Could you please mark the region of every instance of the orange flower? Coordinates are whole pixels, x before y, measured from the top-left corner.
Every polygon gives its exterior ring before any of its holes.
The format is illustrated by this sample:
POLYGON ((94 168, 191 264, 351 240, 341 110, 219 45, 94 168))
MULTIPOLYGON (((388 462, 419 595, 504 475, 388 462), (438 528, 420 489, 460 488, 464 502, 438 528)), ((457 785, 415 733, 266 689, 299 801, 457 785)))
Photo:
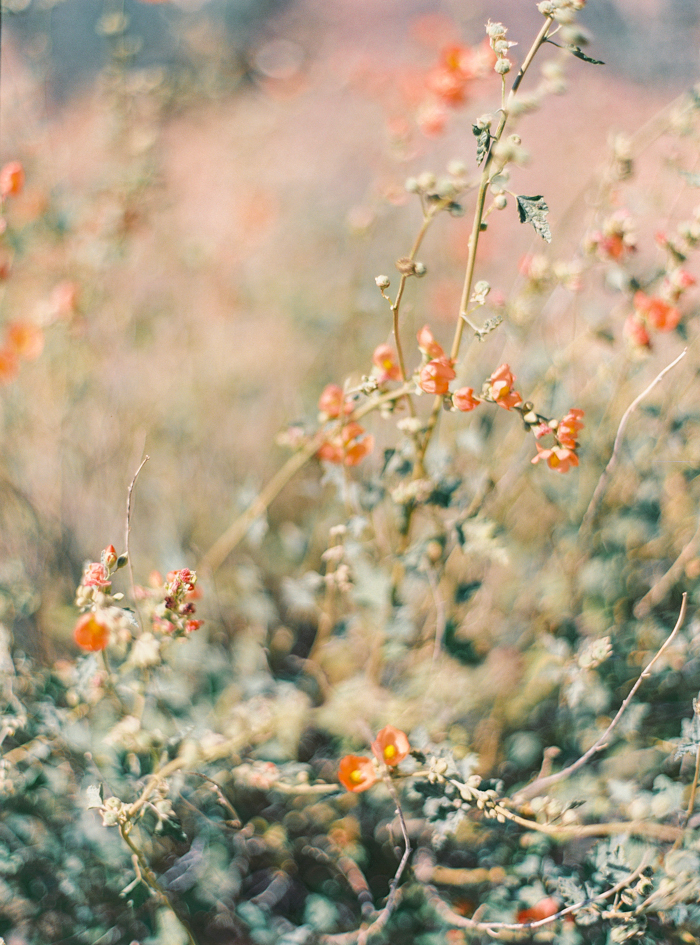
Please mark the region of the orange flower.
POLYGON ((350 422, 343 426, 339 433, 323 443, 316 454, 318 458, 332 463, 350 466, 358 465, 360 461, 372 452, 374 445, 374 437, 368 433, 357 422, 350 422))
POLYGON ((512 407, 522 403, 522 397, 518 392, 512 389, 515 379, 510 369, 508 364, 502 364, 491 376, 489 382, 490 386, 489 391, 494 403, 508 410, 512 407))
POLYGON ((78 620, 73 633, 74 640, 79 647, 90 652, 97 652, 105 649, 109 643, 110 633, 109 627, 99 619, 93 611, 84 615, 78 620))
POLYGON ((0 197, 4 198, 20 194, 23 188, 25 177, 23 168, 20 162, 14 161, 3 166, 0 172, 0 197))
POLYGON ((682 318, 679 310, 666 301, 657 296, 651 297, 641 291, 637 291, 634 297, 634 306, 636 311, 645 316, 650 325, 660 331, 666 332, 674 330, 682 318))
POLYGON ((474 390, 470 387, 463 387, 458 390, 453 392, 452 397, 453 406, 458 410, 464 412, 468 412, 476 408, 481 402, 479 399, 474 397, 474 390))
POLYGON ((446 359, 445 351, 435 339, 430 328, 426 325, 418 332, 417 339, 420 350, 431 359, 446 359))
POLYGON ((373 363, 380 371, 378 378, 379 383, 389 380, 397 380, 401 379, 401 374, 394 349, 389 344, 381 344, 374 350, 372 358, 373 363))
POLYGON ((552 469, 566 474, 571 466, 579 466, 579 461, 578 457, 573 448, 566 447, 549 449, 543 449, 537 444, 538 453, 531 461, 534 465, 540 461, 546 461, 548 466, 552 469))
POLYGON ((352 411, 353 407, 351 402, 345 402, 345 396, 342 388, 334 384, 330 384, 325 387, 320 396, 318 404, 319 410, 324 419, 334 419, 340 416, 341 412, 348 413, 352 411))
POLYGON ((44 334, 41 328, 28 322, 15 322, 8 327, 8 346, 14 351, 17 356, 26 360, 34 360, 41 355, 44 345, 44 334))
POLYGON ((19 365, 16 353, 6 346, 0 349, 0 384, 9 383, 15 379, 19 372, 19 365))
POLYGON ((557 429, 557 438, 562 446, 574 449, 576 446, 578 433, 584 426, 582 419, 584 412, 578 408, 572 408, 560 422, 557 429))
POLYGON ((404 732, 392 726, 387 726, 380 731, 372 745, 372 749, 376 757, 380 758, 386 764, 392 766, 399 764, 410 752, 410 745, 407 737, 404 732))
POLYGON ((456 375, 451 361, 444 357, 430 361, 421 369, 418 382, 421 389, 425 392, 431 394, 446 394, 449 389, 449 383, 456 375))
POLYGON ((378 780, 378 775, 372 760, 361 756, 347 755, 340 760, 338 774, 338 781, 349 791, 357 793, 367 790, 378 780))
POLYGON ((551 897, 547 897, 542 899, 530 908, 520 910, 517 914, 517 923, 522 924, 527 924, 549 918, 559 912, 560 906, 557 900, 551 897))
POLYGON ((649 333, 643 319, 642 320, 636 312, 628 315, 624 325, 623 332, 627 339, 634 345, 639 348, 651 348, 651 342, 649 333))

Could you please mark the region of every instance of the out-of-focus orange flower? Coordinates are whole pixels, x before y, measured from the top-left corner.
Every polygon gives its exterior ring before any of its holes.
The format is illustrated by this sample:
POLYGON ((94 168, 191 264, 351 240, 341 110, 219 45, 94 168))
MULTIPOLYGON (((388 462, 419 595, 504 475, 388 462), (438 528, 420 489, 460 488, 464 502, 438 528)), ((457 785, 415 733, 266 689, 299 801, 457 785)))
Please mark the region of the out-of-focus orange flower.
POLYGON ((677 308, 658 296, 647 296, 643 291, 637 291, 634 297, 634 306, 636 311, 644 316, 652 327, 663 332, 671 331, 676 328, 681 319, 681 313, 677 308))
POLYGON ((352 422, 344 425, 339 433, 323 443, 316 454, 318 458, 335 464, 340 464, 348 466, 354 466, 372 452, 374 445, 374 437, 366 432, 358 423, 352 422))
POLYGON ((380 758, 386 764, 392 766, 399 764, 410 752, 409 740, 404 732, 392 726, 385 726, 378 734, 372 745, 372 749, 376 757, 380 758))
POLYGON ((6 384, 11 382, 17 377, 19 370, 19 362, 16 354, 10 347, 6 346, 0 349, 0 384, 6 384))
POLYGON ((531 461, 534 465, 540 461, 546 461, 547 465, 552 469, 562 473, 568 472, 571 466, 579 466, 579 459, 574 449, 566 447, 557 447, 550 449, 543 449, 537 444, 538 453, 531 461))
POLYGON ((18 161, 14 161, 6 164, 0 170, 0 197, 5 198, 9 196, 15 196, 20 194, 24 186, 25 176, 22 164, 18 161))
POLYGON ((438 102, 430 102, 423 105, 418 112, 417 117, 417 122, 420 129, 426 137, 435 137, 439 135, 444 131, 448 117, 448 112, 445 106, 438 102))
POLYGON ((352 411, 353 407, 352 402, 346 402, 344 392, 340 386, 333 384, 329 384, 323 390, 319 398, 318 406, 320 412, 325 419, 334 419, 340 416, 341 412, 348 414, 352 411))
POLYGON ((512 407, 522 403, 522 397, 517 391, 513 390, 513 386, 515 378, 510 369, 508 364, 502 364, 491 376, 489 382, 490 386, 489 391, 494 402, 508 410, 512 407))
POLYGON ((401 372, 397 360, 397 355, 393 348, 387 344, 381 344, 374 350, 372 358, 373 363, 379 370, 378 381, 381 383, 388 380, 399 380, 401 377, 401 372))
POLYGON ((623 332, 626 338, 635 346, 639 348, 651 348, 651 342, 650 335, 644 322, 636 312, 628 315, 624 325, 623 332))
POLYGON ((474 390, 470 387, 464 387, 453 392, 452 397, 453 406, 458 410, 464 412, 468 412, 480 405, 481 401, 474 397, 474 390))
POLYGON ((554 915, 558 912, 560 907, 558 901, 551 897, 545 897, 530 908, 521 910, 517 914, 517 923, 524 924, 537 921, 548 918, 554 915))
POLYGON ((41 328, 28 322, 15 322, 9 326, 7 334, 7 342, 9 347, 20 358, 27 360, 34 360, 40 356, 44 347, 44 334, 41 328))
POLYGON ((446 354, 443 348, 435 339, 431 330, 427 324, 418 332, 417 339, 420 350, 431 359, 442 359, 446 358, 446 354))
POLYGON ((74 629, 73 635, 75 643, 81 648, 90 652, 97 652, 105 649, 109 643, 110 633, 109 627, 99 619, 93 611, 80 617, 74 629))
POLYGON ((421 370, 419 377, 419 386, 425 392, 431 394, 446 394, 449 389, 449 382, 454 379, 456 375, 451 361, 446 358, 439 358, 428 362, 421 370))
POLYGON ((372 760, 362 756, 348 755, 339 760, 338 781, 349 791, 357 793, 362 792, 370 788, 378 779, 377 771, 372 760))

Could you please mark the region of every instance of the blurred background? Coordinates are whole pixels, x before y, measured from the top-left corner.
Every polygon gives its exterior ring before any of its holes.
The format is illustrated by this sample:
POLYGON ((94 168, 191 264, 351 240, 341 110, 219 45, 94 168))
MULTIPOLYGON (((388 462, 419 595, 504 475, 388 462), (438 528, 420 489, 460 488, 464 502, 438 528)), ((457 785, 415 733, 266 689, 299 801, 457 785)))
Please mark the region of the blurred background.
MULTIPOLYGON (((73 616, 61 617, 86 558, 94 560, 107 543, 121 544, 127 486, 145 452, 151 457, 137 487, 132 540, 139 571, 194 564, 288 454, 274 440, 291 422, 312 422, 322 386, 369 372, 372 349, 390 337, 390 318, 373 280, 409 249, 421 215, 402 187, 407 176, 431 169, 439 177, 452 158, 473 165, 472 118, 499 105, 500 89, 495 74, 474 81, 466 101, 436 122, 425 79, 448 44, 481 47, 486 19, 502 20, 522 57, 541 24, 536 4, 519 0, 382 0, 183 0, 171 3, 12 0, 3 7, 1 160, 23 162, 26 188, 7 208, 0 323, 24 320, 45 329, 45 349, 0 388, 0 581, 7 609, 27 617, 27 633, 69 634, 73 616)), ((697 80, 700 14, 696 0, 590 0, 579 20, 591 34, 588 53, 606 65, 568 62, 568 94, 549 97, 541 110, 522 118, 519 130, 531 161, 516 173, 519 192, 547 196, 558 255, 575 252, 595 209, 587 195, 614 134, 644 128, 697 80)), ((407 338, 426 322, 447 343, 459 298, 469 227, 469 211, 463 219, 439 219, 424 249, 429 278, 412 288, 404 309, 407 338)), ((526 387, 551 362, 553 343, 573 339, 570 322, 562 328, 555 299, 530 337, 526 323, 499 331, 465 361, 481 378, 507 358, 526 387)), ((480 273, 505 298, 523 283, 518 260, 541 245, 512 212, 485 236, 480 273)), ((320 472, 313 468, 293 482, 270 511, 291 556, 318 500, 320 472)), ((605 322, 610 305, 603 296, 578 314, 596 325, 605 322)), ((665 207, 661 184, 638 211, 653 218, 665 207)), ((580 364, 567 393, 578 395, 589 380, 580 364)))

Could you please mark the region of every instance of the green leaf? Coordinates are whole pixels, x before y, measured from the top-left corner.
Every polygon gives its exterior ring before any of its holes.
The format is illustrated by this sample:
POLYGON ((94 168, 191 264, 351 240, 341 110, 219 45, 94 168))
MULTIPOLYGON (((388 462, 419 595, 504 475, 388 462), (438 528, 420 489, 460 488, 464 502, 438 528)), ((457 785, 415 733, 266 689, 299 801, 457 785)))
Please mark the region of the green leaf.
POLYGON ((536 196, 516 196, 518 208, 519 218, 521 223, 529 222, 540 236, 547 242, 551 242, 551 231, 546 216, 549 211, 548 205, 540 194, 536 196))
POLYGON ((472 128, 473 133, 477 139, 477 164, 480 165, 483 161, 487 154, 490 146, 491 139, 491 135, 488 128, 481 128, 477 125, 473 125, 472 128))
POLYGON ((582 51, 579 46, 573 45, 567 45, 566 48, 570 50, 575 57, 579 59, 588 63, 595 64, 605 64, 603 61, 597 60, 586 55, 582 51))

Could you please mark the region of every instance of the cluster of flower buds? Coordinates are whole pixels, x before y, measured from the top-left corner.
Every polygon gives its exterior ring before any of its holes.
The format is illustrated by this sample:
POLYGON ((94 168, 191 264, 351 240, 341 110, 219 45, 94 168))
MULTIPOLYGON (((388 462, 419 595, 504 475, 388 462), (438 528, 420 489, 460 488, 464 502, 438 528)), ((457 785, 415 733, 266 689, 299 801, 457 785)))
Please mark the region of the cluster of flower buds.
POLYGON ((572 22, 575 13, 583 9, 587 0, 543 0, 538 5, 538 11, 545 16, 550 16, 561 23, 568 24, 572 22))
POLYGON ((85 565, 81 582, 76 592, 76 606, 87 611, 79 619, 74 629, 73 636, 77 645, 86 651, 97 652, 106 648, 114 631, 118 629, 121 610, 113 605, 122 595, 111 595, 112 574, 127 563, 126 555, 118 555, 113 545, 109 545, 101 552, 100 562, 89 562, 85 565))
POLYGON ((489 40, 490 45, 496 56, 496 61, 494 65, 494 70, 499 74, 503 76, 511 70, 513 64, 507 55, 509 48, 517 44, 506 39, 507 29, 501 23, 489 21, 486 25, 486 30, 489 40))
POLYGON ((358 422, 344 419, 351 414, 354 406, 352 400, 347 399, 341 387, 334 385, 327 385, 319 399, 319 418, 322 422, 335 421, 334 426, 316 454, 319 459, 335 464, 350 466, 355 466, 373 451, 374 439, 358 422))
POLYGON ((194 602, 200 595, 196 587, 197 577, 194 571, 186 568, 169 572, 163 588, 164 596, 162 602, 155 607, 153 617, 153 628, 172 637, 182 637, 194 632, 202 626, 203 621, 195 618, 196 606, 194 602))
POLYGON ((359 793, 367 790, 391 768, 397 765, 407 757, 411 750, 406 734, 392 726, 387 726, 380 731, 372 745, 373 759, 364 756, 346 755, 339 762, 338 780, 348 791, 359 793))

